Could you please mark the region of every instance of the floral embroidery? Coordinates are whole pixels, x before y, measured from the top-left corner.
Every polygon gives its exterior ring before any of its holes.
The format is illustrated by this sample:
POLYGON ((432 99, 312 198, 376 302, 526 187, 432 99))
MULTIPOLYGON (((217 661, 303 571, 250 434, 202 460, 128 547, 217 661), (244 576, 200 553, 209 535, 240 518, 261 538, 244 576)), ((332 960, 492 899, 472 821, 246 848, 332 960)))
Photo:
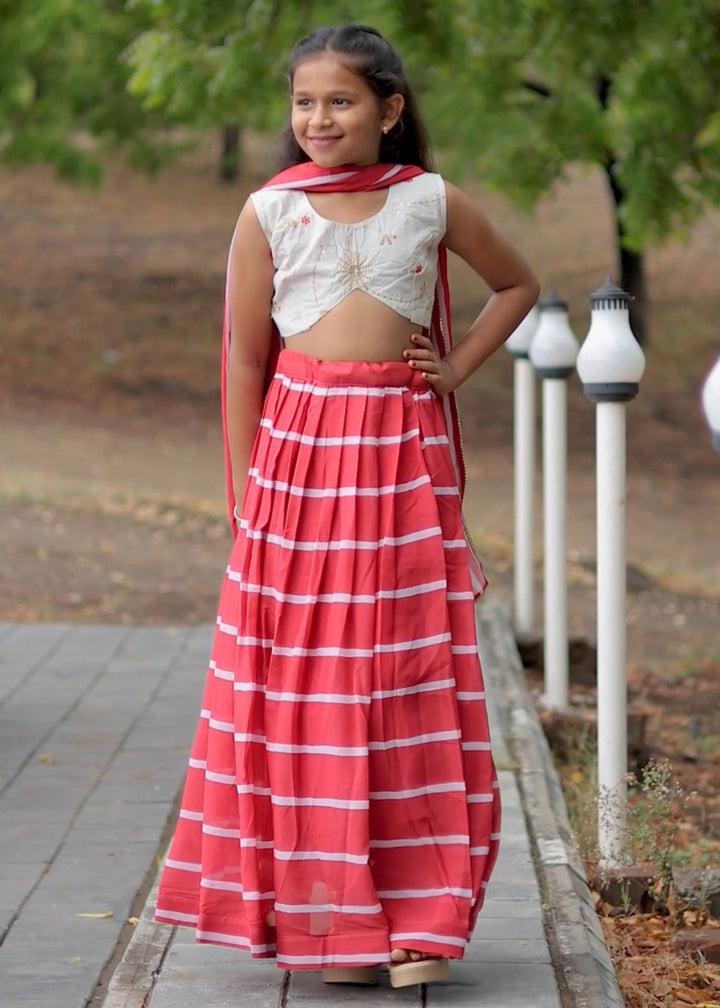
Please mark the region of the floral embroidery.
POLYGON ((414 269, 414 271, 417 275, 423 271, 423 267, 421 264, 417 264, 414 269))
POLYGON ((298 222, 296 218, 290 215, 286 215, 279 222, 280 226, 288 229, 296 227, 298 222))
POLYGON ((397 236, 394 234, 386 232, 381 235, 380 242, 380 246, 387 245, 391 245, 395 240, 397 236))
POLYGON ((311 219, 309 215, 305 214, 301 217, 301 222, 304 226, 305 225, 309 224, 311 219))
POLYGON ((340 250, 336 273, 337 278, 340 283, 354 288, 362 286, 368 280, 370 273, 370 266, 366 258, 346 248, 340 250))

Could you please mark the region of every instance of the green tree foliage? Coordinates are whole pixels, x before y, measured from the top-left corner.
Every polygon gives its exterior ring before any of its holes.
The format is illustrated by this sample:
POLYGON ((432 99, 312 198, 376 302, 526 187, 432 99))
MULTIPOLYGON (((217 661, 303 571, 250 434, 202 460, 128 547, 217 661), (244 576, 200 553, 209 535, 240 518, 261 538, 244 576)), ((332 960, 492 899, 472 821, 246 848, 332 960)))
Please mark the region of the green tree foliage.
POLYGON ((708 205, 720 203, 720 0, 516 0, 511 4, 488 0, 367 0, 361 5, 343 0, 0 0, 0 150, 7 159, 49 161, 68 177, 96 176, 100 167, 87 148, 87 135, 130 144, 134 159, 152 166, 162 158, 167 137, 157 128, 171 122, 202 128, 240 124, 273 133, 286 115, 285 58, 292 43, 315 25, 361 19, 380 28, 398 45, 416 87, 435 147, 444 150, 450 172, 475 178, 529 208, 563 176, 567 164, 579 162, 602 167, 615 214, 621 282, 635 298, 633 328, 642 337, 644 301, 642 250, 686 229, 708 205))
POLYGON ((220 123, 230 117, 261 129, 276 129, 283 115, 283 57, 294 39, 316 24, 361 18, 386 32, 398 45, 419 92, 434 143, 450 155, 450 170, 479 178, 483 186, 497 188, 528 209, 554 185, 570 162, 598 165, 604 170, 615 216, 621 281, 634 297, 633 321, 636 334, 643 336, 645 298, 642 250, 688 227, 708 204, 720 203, 720 0, 515 0, 514 4, 480 0, 368 0, 361 5, 319 0, 135 0, 152 15, 155 25, 133 48, 134 88, 150 105, 191 121, 220 123))
MULTIPOLYGON (((239 120, 247 126, 262 130, 277 130, 287 111, 286 59, 294 42, 319 24, 351 22, 359 18, 357 3, 323 0, 130 0, 131 6, 153 20, 154 28, 143 33, 131 47, 129 59, 134 69, 130 89, 143 97, 147 108, 160 109, 178 121, 201 126, 218 125, 239 120)), ((439 57, 447 63, 455 31, 439 0, 365 0, 360 11, 363 22, 377 27, 399 43, 409 69, 421 78, 430 61, 439 57)))
POLYGON ((149 169, 157 166, 162 158, 164 144, 159 116, 146 114, 139 99, 128 93, 129 69, 122 56, 130 41, 150 24, 141 12, 127 9, 124 0, 0 0, 0 152, 3 159, 13 162, 42 162, 54 165, 60 175, 74 181, 97 182, 102 172, 97 143, 127 144, 132 162, 149 169))
MULTIPOLYGON (((224 144, 219 176, 225 180, 235 178, 235 146, 233 131, 236 124, 276 134, 287 114, 286 58, 294 42, 318 24, 356 21, 357 4, 329 0, 152 0, 129 0, 130 4, 153 22, 153 28, 141 34, 129 49, 129 61, 135 70, 130 85, 133 93, 143 97, 145 109, 160 111, 172 120, 202 128, 221 126, 224 144)), ((395 41, 408 40, 408 47, 401 46, 412 76, 422 79, 425 67, 435 58, 447 59, 454 31, 438 1, 414 3, 407 0, 366 0, 362 8, 362 20, 379 28, 395 41)))
POLYGON ((645 295, 642 250, 688 228, 707 205, 720 203, 720 2, 714 0, 518 0, 510 6, 489 0, 459 0, 454 7, 463 27, 465 53, 455 66, 453 89, 462 97, 462 115, 448 89, 439 118, 445 142, 459 137, 464 148, 477 152, 476 166, 483 181, 530 206, 560 178, 568 162, 599 165, 605 173, 615 215, 622 285, 634 296, 633 321, 636 334, 643 336, 645 295))

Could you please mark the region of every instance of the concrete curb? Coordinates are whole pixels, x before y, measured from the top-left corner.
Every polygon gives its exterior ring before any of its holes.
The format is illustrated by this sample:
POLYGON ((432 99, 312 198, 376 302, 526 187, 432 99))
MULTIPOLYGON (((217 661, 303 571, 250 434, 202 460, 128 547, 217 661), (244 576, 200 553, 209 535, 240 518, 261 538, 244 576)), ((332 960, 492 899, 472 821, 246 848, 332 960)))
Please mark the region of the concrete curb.
POLYGON ((517 765, 517 777, 535 856, 538 879, 543 889, 547 935, 562 1003, 565 1008, 626 1008, 591 898, 584 871, 569 825, 564 801, 550 751, 525 684, 521 663, 506 608, 495 600, 481 603, 477 609, 477 630, 484 675, 493 693, 505 736, 517 765))
POLYGON ((170 925, 156 923, 153 918, 159 879, 159 872, 145 902, 142 912, 122 957, 113 973, 102 1001, 102 1008, 145 1008, 149 1003, 149 998, 156 979, 162 967, 176 929, 170 925))

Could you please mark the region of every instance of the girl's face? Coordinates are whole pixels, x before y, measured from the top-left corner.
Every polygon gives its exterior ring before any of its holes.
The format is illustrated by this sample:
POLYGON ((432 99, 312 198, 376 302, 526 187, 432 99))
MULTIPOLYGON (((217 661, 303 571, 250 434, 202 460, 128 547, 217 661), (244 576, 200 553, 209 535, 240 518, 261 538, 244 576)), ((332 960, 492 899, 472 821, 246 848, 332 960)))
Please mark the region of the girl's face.
POLYGON ((296 68, 292 83, 291 110, 291 126, 297 143, 313 162, 322 167, 334 167, 345 164, 363 166, 378 162, 383 126, 390 130, 401 114, 404 99, 398 94, 382 101, 362 77, 352 71, 333 53, 325 52, 307 58, 296 68))

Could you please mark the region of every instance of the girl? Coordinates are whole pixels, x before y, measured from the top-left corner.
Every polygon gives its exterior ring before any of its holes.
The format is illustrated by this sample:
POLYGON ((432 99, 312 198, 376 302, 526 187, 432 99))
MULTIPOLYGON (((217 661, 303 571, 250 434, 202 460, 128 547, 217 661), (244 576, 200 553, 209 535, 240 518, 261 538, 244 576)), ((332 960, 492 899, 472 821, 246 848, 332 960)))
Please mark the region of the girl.
POLYGON ((529 267, 461 191, 432 173, 422 127, 396 51, 371 27, 322 28, 296 44, 290 60, 291 114, 284 140, 286 168, 246 202, 233 235, 228 268, 224 410, 230 493, 236 536, 223 584, 204 700, 175 834, 161 878, 156 919, 195 927, 198 940, 240 946, 287 969, 322 969, 325 981, 377 983, 378 964, 388 962, 393 987, 444 978, 448 959, 463 956, 498 849, 499 807, 475 637, 473 601, 486 584, 464 534, 460 508, 463 476, 453 392, 507 337, 535 302, 538 287, 529 267), (444 248, 457 252, 495 292, 461 343, 448 344, 444 248))

